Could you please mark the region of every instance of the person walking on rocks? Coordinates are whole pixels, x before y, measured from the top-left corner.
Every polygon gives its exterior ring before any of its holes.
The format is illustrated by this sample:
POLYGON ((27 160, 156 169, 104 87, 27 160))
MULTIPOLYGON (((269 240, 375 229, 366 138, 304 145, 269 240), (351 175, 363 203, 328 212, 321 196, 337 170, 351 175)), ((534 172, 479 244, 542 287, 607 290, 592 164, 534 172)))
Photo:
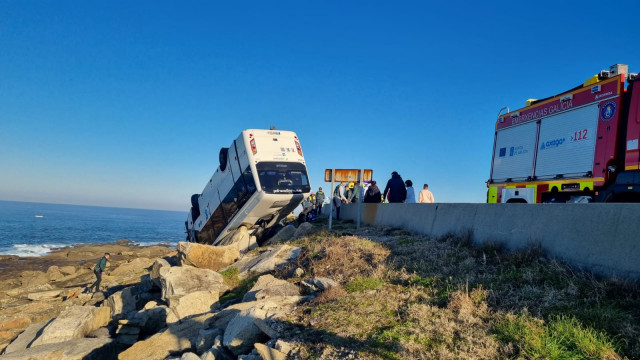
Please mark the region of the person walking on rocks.
POLYGON ((87 292, 96 292, 100 291, 100 286, 101 280, 106 268, 108 260, 110 259, 110 253, 107 252, 97 263, 94 268, 94 273, 96 277, 96 281, 87 289, 87 292))

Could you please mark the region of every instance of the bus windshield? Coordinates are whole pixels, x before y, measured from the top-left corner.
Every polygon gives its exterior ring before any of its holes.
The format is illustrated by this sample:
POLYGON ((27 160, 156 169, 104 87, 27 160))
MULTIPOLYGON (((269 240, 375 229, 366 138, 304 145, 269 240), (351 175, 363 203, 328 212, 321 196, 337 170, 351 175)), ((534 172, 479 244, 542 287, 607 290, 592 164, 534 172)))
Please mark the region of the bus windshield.
POLYGON ((305 165, 299 163, 287 162, 259 162, 256 166, 261 187, 264 192, 269 193, 274 193, 297 194, 310 192, 311 190, 305 165))

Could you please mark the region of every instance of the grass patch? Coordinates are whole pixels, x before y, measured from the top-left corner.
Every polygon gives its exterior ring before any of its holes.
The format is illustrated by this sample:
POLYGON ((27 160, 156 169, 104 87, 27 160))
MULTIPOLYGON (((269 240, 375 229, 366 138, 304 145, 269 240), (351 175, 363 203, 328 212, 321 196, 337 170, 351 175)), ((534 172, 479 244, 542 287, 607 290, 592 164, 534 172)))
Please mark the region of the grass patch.
POLYGON ((346 286, 346 290, 348 293, 352 293, 371 290, 375 290, 385 283, 383 280, 373 277, 358 277, 348 282, 346 286))
POLYGON ((539 245, 533 244, 520 251, 508 252, 498 244, 471 247, 471 234, 454 235, 432 238, 397 229, 364 228, 358 231, 345 225, 344 229, 361 236, 338 236, 326 231, 317 232, 297 245, 303 249, 296 265, 303 268, 307 277, 322 276, 338 281, 341 286, 298 308, 290 321, 301 328, 301 346, 309 350, 301 359, 322 358, 411 359, 415 358, 452 359, 495 359, 499 358, 528 359, 605 359, 640 358, 640 287, 637 283, 597 278, 592 275, 546 257, 539 245))
POLYGON ((245 279, 240 279, 238 276, 238 269, 234 268, 229 268, 231 269, 219 272, 223 277, 225 283, 229 288, 230 290, 220 297, 219 302, 222 304, 226 302, 231 300, 242 299, 247 292, 254 286, 257 280, 257 277, 252 277, 245 279))
POLYGON ((389 249, 376 242, 353 236, 337 237, 326 233, 322 233, 298 246, 304 246, 296 265, 314 276, 328 277, 343 284, 357 277, 368 277, 383 273, 386 268, 386 260, 390 253, 389 249))
POLYGON ((573 317, 562 316, 554 317, 546 324, 525 314, 516 316, 511 314, 495 324, 493 331, 501 341, 514 344, 517 348, 518 355, 525 358, 542 359, 622 359, 616 352, 616 344, 605 334, 583 326, 578 320, 573 317))
POLYGON ((411 245, 415 243, 417 241, 412 238, 408 237, 402 237, 398 239, 398 245, 411 245))

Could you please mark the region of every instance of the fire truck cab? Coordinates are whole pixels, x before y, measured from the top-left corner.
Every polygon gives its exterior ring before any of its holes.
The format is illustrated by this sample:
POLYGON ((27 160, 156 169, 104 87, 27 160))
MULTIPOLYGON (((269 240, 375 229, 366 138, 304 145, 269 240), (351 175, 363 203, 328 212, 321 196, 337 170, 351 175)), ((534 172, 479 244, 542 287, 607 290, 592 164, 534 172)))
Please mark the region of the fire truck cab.
POLYGON ((533 203, 613 201, 640 201, 640 160, 638 154, 638 140, 640 136, 640 91, 634 92, 635 74, 629 74, 627 65, 616 64, 592 77, 579 86, 554 96, 538 100, 530 99, 524 108, 512 111, 505 107, 499 112, 495 128, 493 153, 487 199, 488 203, 533 203))

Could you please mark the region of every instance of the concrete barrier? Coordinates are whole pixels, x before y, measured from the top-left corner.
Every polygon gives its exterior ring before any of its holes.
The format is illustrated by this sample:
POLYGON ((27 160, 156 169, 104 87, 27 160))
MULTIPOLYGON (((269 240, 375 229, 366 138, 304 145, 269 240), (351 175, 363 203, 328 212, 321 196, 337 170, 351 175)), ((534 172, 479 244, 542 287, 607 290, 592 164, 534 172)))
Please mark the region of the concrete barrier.
MULTIPOLYGON (((363 204, 362 224, 383 225, 406 229, 417 233, 439 237, 450 233, 461 234, 471 231, 473 243, 477 245, 487 243, 499 243, 512 250, 523 248, 530 244, 540 244, 548 256, 560 259, 572 265, 605 276, 640 280, 640 204, 477 204, 441 203, 437 204, 363 204)), ((357 220, 357 204, 342 204, 341 219, 357 220)))

